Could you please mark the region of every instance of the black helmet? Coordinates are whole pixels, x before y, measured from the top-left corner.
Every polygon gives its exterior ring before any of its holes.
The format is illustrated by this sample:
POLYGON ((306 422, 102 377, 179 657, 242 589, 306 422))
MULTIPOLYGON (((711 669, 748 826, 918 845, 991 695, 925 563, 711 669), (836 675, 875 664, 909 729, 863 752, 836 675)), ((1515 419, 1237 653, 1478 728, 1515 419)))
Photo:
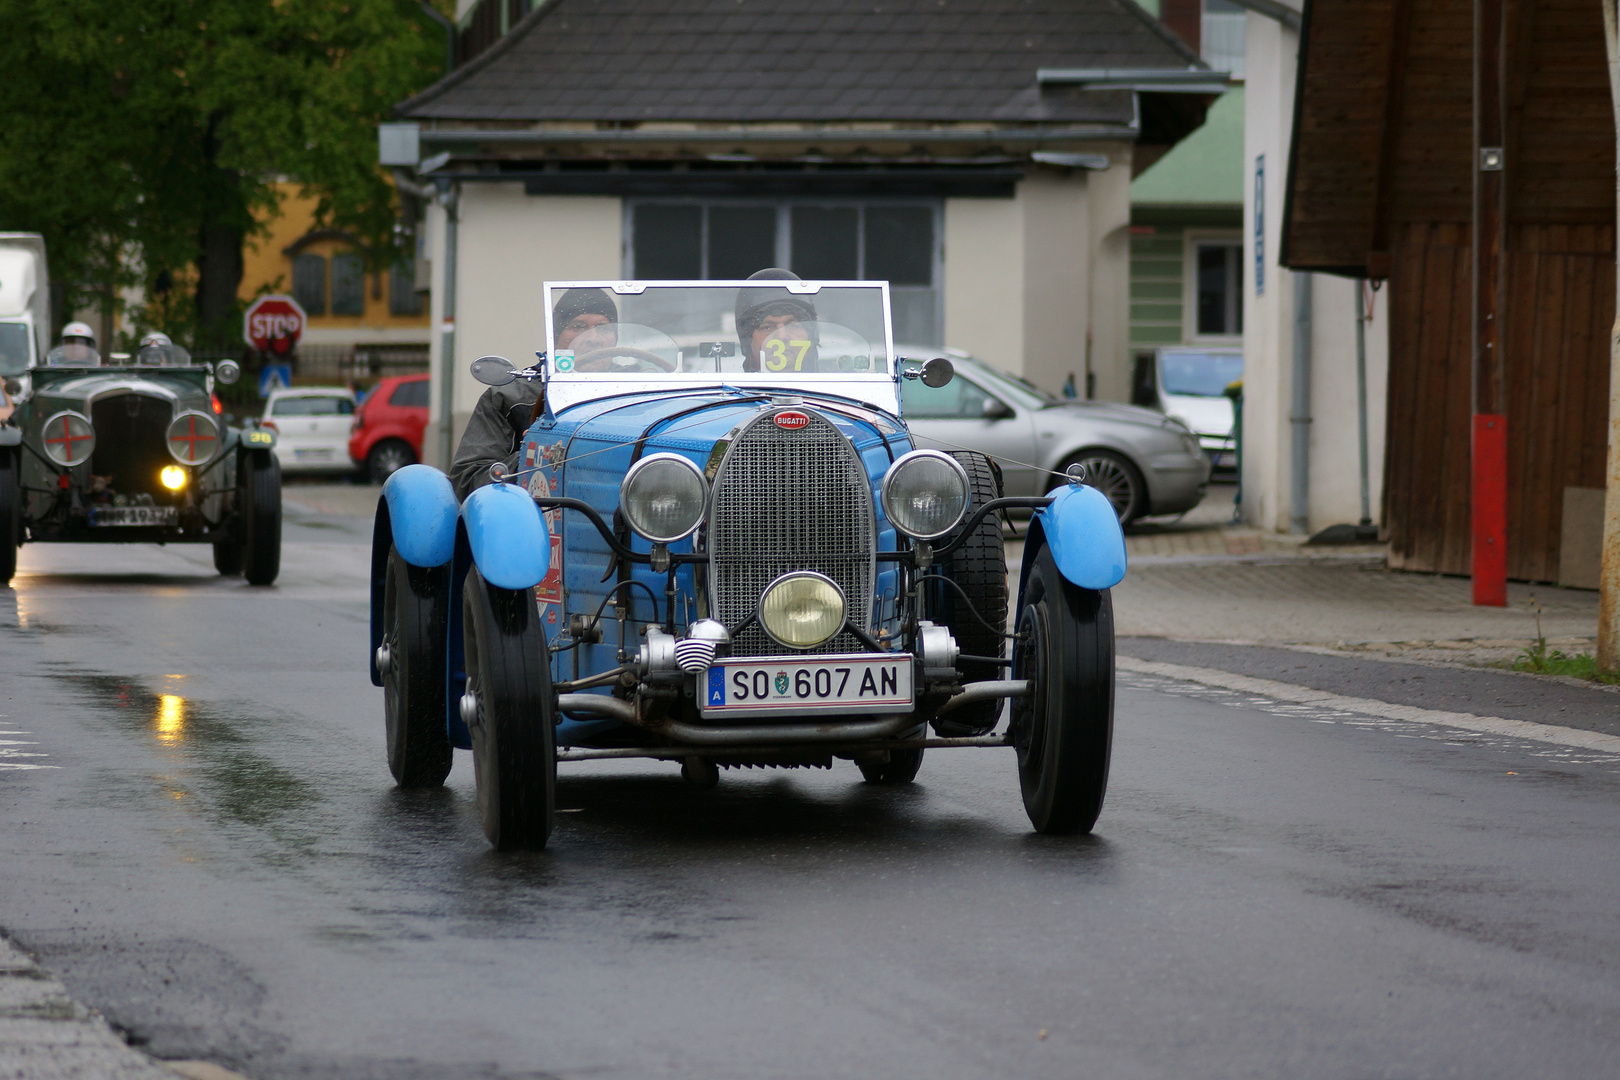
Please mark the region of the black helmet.
POLYGON ((610 322, 617 322, 618 314, 615 302, 602 288, 576 288, 565 291, 554 303, 553 322, 555 329, 559 330, 575 317, 584 314, 594 314, 605 318, 610 322))
MULTIPOLYGON (((752 360, 758 359, 749 356, 753 334, 763 319, 773 315, 789 315, 800 321, 813 322, 817 318, 813 300, 809 297, 787 293, 781 286, 766 287, 746 287, 739 290, 735 310, 736 330, 744 356, 752 360)), ((786 269, 768 268, 752 274, 748 281, 802 281, 797 275, 786 269)))

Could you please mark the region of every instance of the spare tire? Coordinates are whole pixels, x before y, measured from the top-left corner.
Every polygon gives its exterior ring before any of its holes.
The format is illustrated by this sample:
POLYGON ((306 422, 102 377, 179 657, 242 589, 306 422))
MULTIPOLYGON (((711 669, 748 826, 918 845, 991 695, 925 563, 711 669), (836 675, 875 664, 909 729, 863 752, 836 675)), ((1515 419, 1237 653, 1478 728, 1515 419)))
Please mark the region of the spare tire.
MULTIPOLYGON (((929 612, 934 622, 947 626, 964 654, 999 658, 1004 656, 1005 639, 1002 633, 1007 620, 1009 600, 1005 554, 1000 516, 988 514, 954 553, 940 563, 939 572, 957 585, 961 591, 939 582, 929 584, 929 612)), ((983 735, 994 728, 1001 711, 1002 701, 993 700, 962 707, 932 721, 935 731, 944 738, 983 735)), ((951 453, 968 473, 971 500, 969 514, 1002 494, 998 472, 985 454, 969 451, 956 451, 951 453)), ((957 665, 966 683, 1006 678, 1003 666, 985 662, 963 661, 957 665)))

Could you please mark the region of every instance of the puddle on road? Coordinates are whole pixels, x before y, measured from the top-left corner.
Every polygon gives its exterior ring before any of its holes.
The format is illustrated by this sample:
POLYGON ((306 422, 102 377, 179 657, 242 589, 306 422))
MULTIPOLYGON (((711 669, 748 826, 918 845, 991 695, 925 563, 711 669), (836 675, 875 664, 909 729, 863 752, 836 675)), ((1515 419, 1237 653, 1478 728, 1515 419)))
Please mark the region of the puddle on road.
POLYGON ((322 797, 312 785, 251 748, 251 740, 238 729, 245 723, 264 724, 263 716, 224 716, 211 705, 185 696, 185 675, 160 675, 155 689, 138 679, 76 673, 54 673, 50 676, 68 684, 91 709, 112 719, 123 730, 147 737, 158 750, 173 757, 178 771, 150 777, 151 785, 137 785, 143 798, 155 793, 166 802, 179 804, 250 826, 308 826, 303 817, 322 797))

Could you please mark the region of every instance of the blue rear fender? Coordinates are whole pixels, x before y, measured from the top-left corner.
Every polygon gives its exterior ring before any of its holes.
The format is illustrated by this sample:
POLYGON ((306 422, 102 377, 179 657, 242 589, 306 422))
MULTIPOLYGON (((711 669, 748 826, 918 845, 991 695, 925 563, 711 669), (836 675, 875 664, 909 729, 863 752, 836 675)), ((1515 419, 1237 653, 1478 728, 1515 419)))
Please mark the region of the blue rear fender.
POLYGON ((1049 548, 1059 571, 1066 580, 1079 587, 1098 591, 1114 587, 1125 577, 1127 562, 1123 533, 1112 504, 1094 487, 1070 484, 1054 493, 1051 504, 1036 512, 1027 537, 1020 582, 1020 598, 1031 566, 1042 546, 1049 548))
POLYGON ((513 484, 492 484, 475 490, 462 506, 461 513, 472 558, 484 580, 497 587, 510 590, 531 589, 541 583, 549 570, 551 547, 548 529, 537 504, 525 489, 513 484))
POLYGON ((451 481, 444 473, 427 465, 413 464, 397 470, 384 484, 375 516, 370 579, 370 643, 368 663, 374 685, 382 686, 381 675, 375 665, 375 655, 383 636, 384 595, 388 555, 392 547, 407 564, 420 567, 436 567, 448 564, 453 553, 458 507, 451 481))

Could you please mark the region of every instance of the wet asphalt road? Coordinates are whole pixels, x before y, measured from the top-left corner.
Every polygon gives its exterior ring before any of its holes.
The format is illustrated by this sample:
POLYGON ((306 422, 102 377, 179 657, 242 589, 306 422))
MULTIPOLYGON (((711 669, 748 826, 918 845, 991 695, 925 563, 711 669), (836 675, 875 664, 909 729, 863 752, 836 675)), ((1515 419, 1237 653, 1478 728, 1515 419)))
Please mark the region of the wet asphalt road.
POLYGON ((849 763, 830 772, 726 772, 712 794, 684 789, 672 765, 625 763, 564 767, 561 823, 548 853, 513 857, 488 852, 473 815, 470 760, 461 754, 445 791, 412 797, 393 791, 383 758, 380 696, 363 671, 367 521, 290 522, 282 580, 270 590, 217 579, 202 548, 29 547, 14 592, 0 591, 0 725, 0 763, 49 767, 0 770, 0 926, 154 1055, 212 1060, 254 1077, 930 1078, 1041 1077, 1589 1077, 1614 1074, 1620 1048, 1620 761, 1610 755, 1285 707, 1142 675, 1122 683, 1112 791, 1096 836, 1054 840, 1030 835, 1005 751, 932 751, 912 789, 867 789, 849 763))

